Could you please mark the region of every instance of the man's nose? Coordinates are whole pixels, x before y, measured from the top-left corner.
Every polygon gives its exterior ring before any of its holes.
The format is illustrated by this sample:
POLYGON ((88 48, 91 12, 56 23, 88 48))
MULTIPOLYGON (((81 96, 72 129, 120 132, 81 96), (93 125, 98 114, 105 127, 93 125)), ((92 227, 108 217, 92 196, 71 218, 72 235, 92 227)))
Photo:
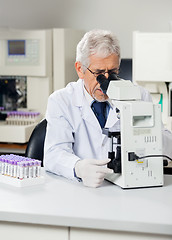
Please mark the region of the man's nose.
POLYGON ((107 73, 106 71, 104 75, 108 80, 109 75, 108 71, 107 73))

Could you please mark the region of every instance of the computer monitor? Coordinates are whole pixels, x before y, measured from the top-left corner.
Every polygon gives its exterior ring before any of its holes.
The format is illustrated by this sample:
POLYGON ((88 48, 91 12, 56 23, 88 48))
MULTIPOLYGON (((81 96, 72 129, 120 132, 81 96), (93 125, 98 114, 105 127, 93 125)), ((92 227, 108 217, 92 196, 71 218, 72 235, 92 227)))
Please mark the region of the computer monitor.
POLYGON ((130 80, 132 81, 132 59, 130 58, 123 58, 121 59, 120 70, 119 77, 123 79, 130 80))

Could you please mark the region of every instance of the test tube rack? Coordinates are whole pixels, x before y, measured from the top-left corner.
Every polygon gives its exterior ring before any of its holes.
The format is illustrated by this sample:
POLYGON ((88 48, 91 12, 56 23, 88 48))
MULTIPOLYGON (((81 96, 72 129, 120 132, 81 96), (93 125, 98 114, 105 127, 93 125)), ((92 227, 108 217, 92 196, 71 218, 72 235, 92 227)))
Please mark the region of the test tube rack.
POLYGON ((45 182, 45 178, 42 176, 41 176, 38 178, 31 178, 31 179, 29 178, 21 180, 16 178, 12 178, 8 176, 2 176, 1 174, 0 179, 0 183, 2 183, 10 185, 16 187, 22 187, 31 186, 35 185, 42 184, 45 182))
POLYGON ((41 161, 34 159, 24 157, 17 155, 11 154, 9 155, 1 155, 0 158, 0 183, 3 183, 11 185, 17 187, 23 187, 36 185, 44 183, 45 181, 44 177, 41 174, 41 161))

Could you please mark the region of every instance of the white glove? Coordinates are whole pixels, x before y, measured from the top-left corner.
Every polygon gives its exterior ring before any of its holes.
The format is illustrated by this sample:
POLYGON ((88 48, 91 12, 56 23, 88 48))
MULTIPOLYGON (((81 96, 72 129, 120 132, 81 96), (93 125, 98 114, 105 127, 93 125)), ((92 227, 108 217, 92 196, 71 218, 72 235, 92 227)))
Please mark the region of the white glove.
POLYGON ((113 170, 106 167, 104 167, 109 161, 110 163, 110 159, 101 160, 91 159, 84 159, 78 161, 75 166, 75 172, 77 176, 78 177, 82 179, 84 185, 90 187, 99 187, 102 183, 104 179, 106 174, 111 173, 113 173, 113 170))

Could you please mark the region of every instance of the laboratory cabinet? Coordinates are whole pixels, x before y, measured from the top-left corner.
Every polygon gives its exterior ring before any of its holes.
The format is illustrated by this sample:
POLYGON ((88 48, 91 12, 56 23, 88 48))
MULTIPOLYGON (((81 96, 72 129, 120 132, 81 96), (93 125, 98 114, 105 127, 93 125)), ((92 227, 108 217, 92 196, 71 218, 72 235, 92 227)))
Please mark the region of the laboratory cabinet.
POLYGON ((172 236, 167 236, 155 234, 136 233, 134 232, 126 232, 101 230, 79 229, 71 229, 70 234, 70 240, 111 240, 171 240, 172 238, 172 236))
POLYGON ((164 187, 158 187, 123 190, 118 186, 106 181, 98 188, 92 188, 84 187, 82 182, 75 182, 47 172, 42 168, 42 173, 46 179, 43 184, 25 187, 15 187, 4 183, 0 183, 0 232, 4 239, 9 240, 13 239, 16 240, 22 237, 26 240, 34 239, 63 240, 97 240, 113 240, 111 239, 126 240, 134 239, 167 240, 172 239, 172 176, 168 175, 164 175, 164 187))
POLYGON ((1 235, 5 240, 18 239, 21 235, 26 240, 31 240, 29 239, 35 240, 39 239, 44 240, 96 240, 115 240, 113 239, 120 240, 142 240, 146 239, 153 240, 171 240, 172 238, 171 236, 168 236, 156 234, 150 234, 125 232, 105 230, 87 229, 60 227, 54 226, 50 226, 31 224, 15 223, 11 223, 1 222, 0 225, 0 229, 1 235))
POLYGON ((47 226, 43 225, 32 224, 28 224, 9 222, 0 222, 0 226, 1 238, 3 235, 3 239, 8 240, 14 239, 15 240, 19 239, 30 240, 34 240, 38 239, 43 240, 68 240, 68 228, 62 227, 47 226))

